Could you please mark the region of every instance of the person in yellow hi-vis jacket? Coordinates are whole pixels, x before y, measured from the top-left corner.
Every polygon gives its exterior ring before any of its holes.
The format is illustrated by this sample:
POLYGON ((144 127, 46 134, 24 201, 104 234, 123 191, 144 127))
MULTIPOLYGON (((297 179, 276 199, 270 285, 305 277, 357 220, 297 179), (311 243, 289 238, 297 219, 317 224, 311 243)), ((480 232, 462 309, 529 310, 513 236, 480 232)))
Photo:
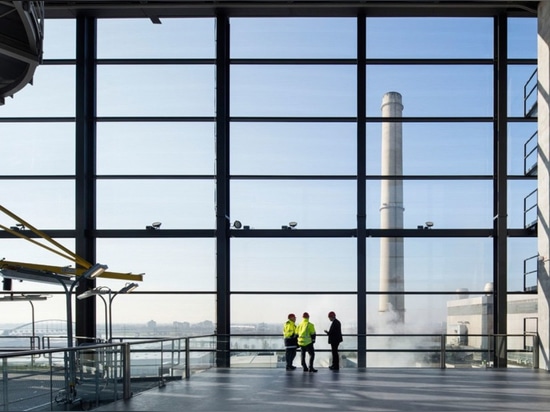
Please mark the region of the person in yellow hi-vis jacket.
POLYGON ((288 315, 288 319, 283 326, 284 343, 285 347, 286 370, 294 370, 297 368, 293 364, 296 355, 297 349, 297 344, 296 323, 295 325, 296 319, 295 315, 292 313, 288 315))
POLYGON ((298 335, 298 345, 301 349, 301 363, 304 372, 317 372, 317 370, 313 367, 315 355, 314 345, 316 338, 316 331, 313 323, 309 322, 309 314, 306 312, 304 312, 302 318, 303 318, 300 324, 296 328, 296 332, 298 335), (306 362, 306 353, 309 354, 309 368, 306 362))

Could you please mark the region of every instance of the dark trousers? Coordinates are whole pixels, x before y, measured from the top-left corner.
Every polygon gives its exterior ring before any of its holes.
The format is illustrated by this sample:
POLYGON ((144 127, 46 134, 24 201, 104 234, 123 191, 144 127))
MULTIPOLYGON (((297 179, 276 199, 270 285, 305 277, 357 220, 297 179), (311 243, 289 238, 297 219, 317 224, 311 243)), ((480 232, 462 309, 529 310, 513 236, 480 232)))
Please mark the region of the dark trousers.
POLYGON ((293 348, 286 348, 286 367, 290 367, 293 366, 293 362, 296 356, 297 348, 295 347, 293 348))
POLYGON ((314 359, 315 357, 314 345, 315 344, 311 343, 310 344, 305 346, 301 346, 301 364, 304 369, 307 369, 308 367, 306 363, 306 353, 309 354, 309 369, 313 368, 314 359))
POLYGON ((334 368, 339 368, 339 355, 338 351, 339 343, 331 343, 332 361, 332 365, 330 365, 334 368))

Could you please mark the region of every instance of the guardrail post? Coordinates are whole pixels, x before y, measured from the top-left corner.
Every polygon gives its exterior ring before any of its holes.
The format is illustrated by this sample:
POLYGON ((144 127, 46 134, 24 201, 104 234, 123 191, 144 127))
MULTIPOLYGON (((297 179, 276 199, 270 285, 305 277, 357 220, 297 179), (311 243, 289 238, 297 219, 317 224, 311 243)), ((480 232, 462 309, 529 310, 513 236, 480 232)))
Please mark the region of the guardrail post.
POLYGON ((440 367, 441 369, 445 369, 446 367, 446 350, 445 352, 446 344, 446 338, 444 334, 441 335, 440 346, 440 367))
POLYGON ((132 397, 131 388, 131 382, 130 347, 129 343, 122 343, 122 354, 123 360, 122 358, 123 366, 123 399, 127 400, 132 397))
POLYGON ((533 337, 533 369, 539 369, 539 337, 536 333, 533 337))
POLYGON ((186 337, 185 340, 185 378, 188 379, 190 378, 190 341, 189 337, 186 337))
POLYGON ((3 383, 2 387, 3 393, 3 399, 4 411, 8 411, 9 409, 8 388, 8 378, 7 367, 8 359, 3 357, 2 362, 2 379, 3 383))

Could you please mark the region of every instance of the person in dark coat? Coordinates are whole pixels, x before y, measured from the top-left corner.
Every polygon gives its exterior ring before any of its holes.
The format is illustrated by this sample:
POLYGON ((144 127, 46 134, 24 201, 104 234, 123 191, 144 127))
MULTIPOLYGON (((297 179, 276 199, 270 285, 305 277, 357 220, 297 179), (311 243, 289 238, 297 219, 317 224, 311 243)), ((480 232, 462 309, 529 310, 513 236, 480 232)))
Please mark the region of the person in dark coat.
POLYGON ((339 370, 339 356, 338 349, 339 345, 343 340, 341 329, 341 325, 340 321, 336 317, 335 312, 331 311, 328 315, 329 320, 331 321, 331 325, 329 329, 324 331, 328 336, 328 342, 331 346, 332 356, 332 364, 328 369, 335 370, 339 370))

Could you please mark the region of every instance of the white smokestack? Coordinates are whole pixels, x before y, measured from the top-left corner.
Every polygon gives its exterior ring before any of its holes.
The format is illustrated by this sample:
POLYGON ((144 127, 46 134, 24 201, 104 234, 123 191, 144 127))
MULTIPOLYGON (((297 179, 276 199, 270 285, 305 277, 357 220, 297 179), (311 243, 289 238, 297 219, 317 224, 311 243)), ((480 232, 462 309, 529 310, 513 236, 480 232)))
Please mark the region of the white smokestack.
MULTIPOLYGON (((381 202, 380 213, 382 229, 403 229, 403 184, 400 178, 403 173, 402 150, 402 122, 382 122, 381 169, 382 176, 395 176, 397 179, 383 179, 381 183, 381 202)), ((396 314, 396 321, 403 323, 404 319, 404 295, 400 292, 404 292, 404 255, 403 238, 381 238, 380 247, 380 292, 398 292, 398 294, 380 295, 379 312, 392 312, 396 314)), ((388 92, 383 96, 381 109, 383 117, 397 118, 402 117, 402 96, 396 92, 388 92)))

